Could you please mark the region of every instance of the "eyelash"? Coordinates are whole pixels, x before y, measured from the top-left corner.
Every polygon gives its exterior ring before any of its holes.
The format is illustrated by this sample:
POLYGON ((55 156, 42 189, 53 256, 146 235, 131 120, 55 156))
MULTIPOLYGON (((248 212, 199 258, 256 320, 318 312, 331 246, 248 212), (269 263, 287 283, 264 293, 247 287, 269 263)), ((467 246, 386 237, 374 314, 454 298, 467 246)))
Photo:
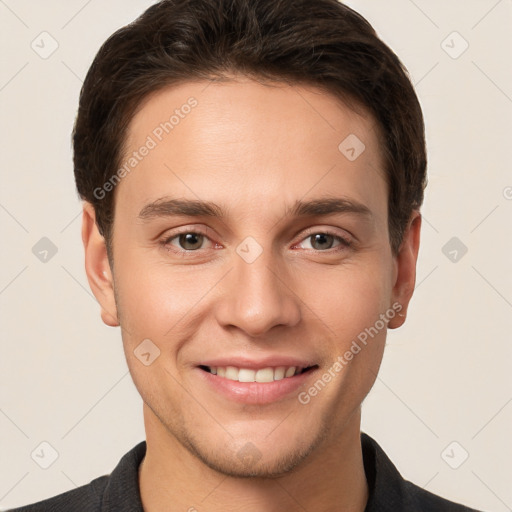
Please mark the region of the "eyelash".
MULTIPOLYGON (((299 244, 316 234, 322 234, 330 236, 339 241, 340 245, 337 247, 324 250, 306 249, 306 250, 318 253, 331 253, 352 248, 353 244, 350 240, 335 233, 328 229, 325 230, 313 231, 308 232, 305 237, 300 240, 299 244)), ((180 254, 184 256, 188 255, 192 256, 194 253, 198 253, 201 249, 192 250, 178 249, 171 245, 171 241, 184 234, 193 234, 203 236, 208 239, 210 238, 203 231, 185 230, 162 239, 159 244, 167 250, 176 254, 180 254)))

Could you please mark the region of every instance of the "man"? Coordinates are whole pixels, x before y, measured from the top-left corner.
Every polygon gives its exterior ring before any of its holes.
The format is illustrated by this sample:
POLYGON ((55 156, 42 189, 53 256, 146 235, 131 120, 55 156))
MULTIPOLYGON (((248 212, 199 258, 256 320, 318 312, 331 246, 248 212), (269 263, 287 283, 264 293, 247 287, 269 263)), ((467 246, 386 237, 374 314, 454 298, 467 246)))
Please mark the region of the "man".
POLYGON ((73 136, 76 183, 84 203, 82 232, 87 276, 105 324, 121 327, 125 355, 134 382, 143 399, 146 440, 130 450, 112 473, 70 492, 18 510, 149 511, 269 511, 286 510, 366 512, 383 511, 470 511, 405 481, 375 441, 360 432, 360 406, 376 380, 388 330, 402 326, 414 288, 426 170, 423 118, 414 90, 400 61, 360 15, 334 0, 173 0, 156 3, 134 22, 113 34, 99 51, 84 82, 73 136))

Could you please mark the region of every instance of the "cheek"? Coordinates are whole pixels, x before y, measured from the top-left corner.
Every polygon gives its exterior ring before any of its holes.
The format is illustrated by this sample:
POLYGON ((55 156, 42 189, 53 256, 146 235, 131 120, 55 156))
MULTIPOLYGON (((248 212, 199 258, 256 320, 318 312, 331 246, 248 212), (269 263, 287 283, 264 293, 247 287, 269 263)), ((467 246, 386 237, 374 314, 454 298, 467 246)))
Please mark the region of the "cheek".
POLYGON ((127 331, 136 333, 143 336, 160 338, 168 332, 178 320, 186 315, 200 291, 195 276, 173 272, 171 267, 161 264, 156 265, 145 260, 144 256, 138 258, 126 256, 117 264, 116 281, 116 292, 118 308, 123 326, 127 331))
POLYGON ((172 349, 175 354, 181 345, 193 338, 215 294, 216 286, 225 271, 208 267, 180 266, 167 264, 162 256, 157 258, 143 250, 125 254, 117 266, 116 279, 116 292, 118 312, 124 331, 123 339, 128 346, 136 345, 146 338, 153 340, 162 351, 172 349))
POLYGON ((391 288, 391 281, 384 265, 366 260, 365 262, 349 263, 327 269, 321 269, 308 273, 308 279, 302 282, 298 294, 307 306, 305 313, 309 307, 322 321, 323 325, 331 334, 336 336, 338 343, 348 343, 365 329, 373 326, 378 319, 380 314, 385 312, 390 306, 391 288))
MULTIPOLYGON (((184 340, 195 331, 208 308, 215 308, 214 300, 222 300, 222 285, 215 289, 226 269, 213 266, 172 265, 166 263, 163 255, 155 256, 152 250, 123 250, 120 243, 115 260, 115 282, 118 311, 124 329, 135 344, 148 337, 166 345, 171 338, 184 340)), ((391 288, 387 262, 383 256, 369 253, 362 257, 335 265, 303 265, 288 274, 289 286, 305 320, 310 317, 314 321, 321 319, 318 328, 328 337, 334 336, 340 350, 366 328, 371 326, 388 307, 391 288)))

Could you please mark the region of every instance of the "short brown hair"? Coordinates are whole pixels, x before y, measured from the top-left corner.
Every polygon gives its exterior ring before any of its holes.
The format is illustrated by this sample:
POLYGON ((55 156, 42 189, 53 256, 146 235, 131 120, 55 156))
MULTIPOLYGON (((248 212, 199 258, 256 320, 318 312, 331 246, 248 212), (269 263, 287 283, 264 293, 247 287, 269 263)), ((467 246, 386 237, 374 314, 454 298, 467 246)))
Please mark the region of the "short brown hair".
POLYGON ((388 217, 391 249, 397 254, 412 211, 421 207, 426 183, 426 149, 422 111, 405 67, 391 49, 379 39, 371 25, 358 13, 336 0, 163 0, 148 8, 138 19, 115 32, 100 48, 88 72, 81 91, 78 111, 73 133, 74 167, 77 188, 81 197, 94 205, 99 229, 110 247, 114 214, 114 191, 98 196, 96 191, 113 176, 120 165, 128 126, 137 108, 149 94, 168 86, 189 80, 224 78, 234 72, 259 78, 309 84, 325 89, 341 99, 361 105, 373 115, 378 125, 388 187, 388 217))

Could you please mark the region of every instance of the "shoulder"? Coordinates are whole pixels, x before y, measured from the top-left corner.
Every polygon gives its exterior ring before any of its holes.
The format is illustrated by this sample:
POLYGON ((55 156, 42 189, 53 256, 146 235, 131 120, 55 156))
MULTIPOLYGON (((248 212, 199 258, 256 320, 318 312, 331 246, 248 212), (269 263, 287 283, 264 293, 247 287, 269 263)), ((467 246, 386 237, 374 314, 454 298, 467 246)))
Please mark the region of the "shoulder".
POLYGON ((102 476, 90 482, 90 483, 42 501, 10 510, 9 512, 67 512, 71 510, 80 510, 86 512, 100 511, 105 488, 108 482, 108 476, 102 476))
POLYGON ((361 438, 365 471, 370 491, 368 503, 365 512, 480 512, 463 505, 455 503, 425 490, 402 477, 397 469, 383 450, 376 441, 363 432, 361 438))
POLYGON ((98 477, 88 484, 39 502, 13 509, 7 512, 95 512, 143 512, 138 483, 138 468, 146 452, 146 442, 142 441, 123 456, 111 474, 98 477))

